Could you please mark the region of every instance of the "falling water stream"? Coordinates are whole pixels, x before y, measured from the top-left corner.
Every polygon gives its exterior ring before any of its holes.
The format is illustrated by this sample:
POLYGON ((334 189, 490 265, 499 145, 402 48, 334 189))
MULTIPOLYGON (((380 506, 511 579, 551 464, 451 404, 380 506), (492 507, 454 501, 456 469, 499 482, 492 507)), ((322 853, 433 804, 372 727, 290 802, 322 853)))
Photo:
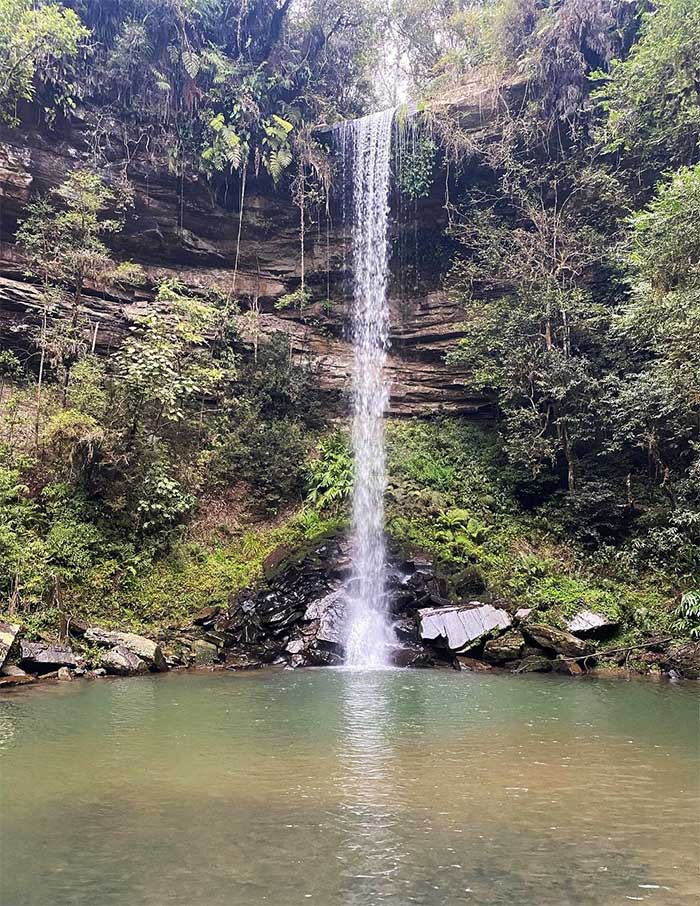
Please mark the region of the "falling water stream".
POLYGON ((380 668, 388 665, 394 638, 386 602, 386 554, 384 538, 384 495, 386 484, 384 417, 388 396, 384 370, 389 332, 387 293, 389 252, 387 233, 389 206, 391 143, 394 112, 392 109, 343 124, 338 133, 346 172, 350 161, 349 177, 352 200, 353 295, 352 334, 354 349, 352 438, 355 466, 352 520, 352 574, 349 589, 346 647, 346 665, 353 667, 380 668))

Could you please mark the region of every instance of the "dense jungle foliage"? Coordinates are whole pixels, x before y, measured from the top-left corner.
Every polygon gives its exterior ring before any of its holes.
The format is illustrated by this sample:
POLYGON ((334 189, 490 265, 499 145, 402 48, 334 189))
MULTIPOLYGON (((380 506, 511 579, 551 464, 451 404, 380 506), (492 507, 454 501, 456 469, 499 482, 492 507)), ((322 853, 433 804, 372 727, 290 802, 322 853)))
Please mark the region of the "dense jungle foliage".
MULTIPOLYGON (((627 633, 700 636, 700 4, 696 0, 178 0, 0 0, 0 117, 8 129, 55 128, 89 111, 96 161, 29 205, 15 238, 28 274, 41 290, 43 310, 31 329, 26 351, 0 350, 0 607, 45 630, 55 627, 62 613, 85 613, 125 626, 175 622, 258 577, 264 557, 280 543, 292 545, 343 526, 353 477, 345 433, 311 366, 291 362, 285 337, 243 353, 236 316, 248 301, 216 287, 205 293, 169 280, 158 285, 156 303, 133 324, 128 339, 108 357, 97 356, 80 308, 87 283, 139 285, 141 268, 118 260, 113 250, 131 210, 130 163, 166 153, 173 171, 233 181, 243 211, 246 181, 259 173, 300 205, 303 248, 304 200, 327 204, 333 166, 311 128, 404 100, 396 86, 419 100, 412 153, 396 167, 397 183, 410 204, 445 187, 443 288, 465 307, 464 335, 448 358, 470 364, 472 387, 495 400, 496 420, 488 429, 445 419, 393 423, 390 427, 389 531, 396 544, 426 550, 438 559, 457 596, 506 596, 560 614, 580 603, 621 617, 627 633), (460 97, 478 79, 506 98, 482 148, 461 121, 460 97), (101 156, 117 131, 123 136, 124 166, 118 178, 101 156), (486 177, 474 186, 463 176, 476 160, 486 177)), ((301 307, 310 296, 302 284, 285 302, 301 307)))

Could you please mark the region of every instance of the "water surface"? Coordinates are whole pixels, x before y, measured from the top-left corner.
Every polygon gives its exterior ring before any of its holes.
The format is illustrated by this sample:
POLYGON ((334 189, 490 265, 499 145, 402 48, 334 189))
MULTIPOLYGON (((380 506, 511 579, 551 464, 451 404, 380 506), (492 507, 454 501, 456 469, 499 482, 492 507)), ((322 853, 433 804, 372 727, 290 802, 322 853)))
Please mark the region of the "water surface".
POLYGON ((636 901, 663 906, 697 905, 699 844, 698 701, 695 688, 656 684, 408 671, 368 672, 321 670, 254 674, 185 674, 21 689, 0 699, 0 903, 4 906, 254 906, 258 904, 344 906, 427 904, 497 906, 606 906, 636 901))

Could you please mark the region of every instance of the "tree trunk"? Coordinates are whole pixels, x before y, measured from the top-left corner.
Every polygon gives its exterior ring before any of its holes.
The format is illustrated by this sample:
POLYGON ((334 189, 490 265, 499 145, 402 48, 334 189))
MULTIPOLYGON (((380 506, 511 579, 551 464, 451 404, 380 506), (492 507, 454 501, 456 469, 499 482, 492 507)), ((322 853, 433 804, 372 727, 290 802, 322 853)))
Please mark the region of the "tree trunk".
POLYGON ((41 405, 44 369, 45 363, 47 321, 46 306, 44 305, 42 316, 42 323, 40 339, 40 359, 36 399, 36 407, 34 431, 35 437, 35 445, 38 450, 39 445, 39 441, 41 410, 41 405))

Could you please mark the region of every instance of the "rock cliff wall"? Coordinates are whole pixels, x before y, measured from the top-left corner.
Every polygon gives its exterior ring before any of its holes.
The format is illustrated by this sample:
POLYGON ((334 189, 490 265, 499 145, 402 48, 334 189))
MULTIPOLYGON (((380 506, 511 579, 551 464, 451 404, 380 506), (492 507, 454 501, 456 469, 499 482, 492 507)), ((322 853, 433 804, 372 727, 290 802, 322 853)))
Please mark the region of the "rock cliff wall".
MULTIPOLYGON (((305 276, 313 301, 303 309, 277 310, 274 302, 300 285, 299 212, 286 188, 277 189, 262 176, 248 180, 237 268, 234 272, 238 231, 238 187, 232 183, 211 183, 199 174, 175 175, 164 159, 128 140, 118 123, 99 124, 89 111, 54 132, 43 129, 0 129, 0 344, 22 347, 27 325, 36 320, 40 295, 26 275, 13 236, 27 202, 59 183, 71 169, 93 165, 127 175, 135 193, 135 206, 114 246, 115 258, 141 264, 147 281, 141 286, 103 285, 88 287, 83 310, 93 326, 98 352, 117 346, 135 313, 152 304, 157 281, 172 276, 194 290, 217 289, 241 299, 240 329, 245 343, 281 331, 288 335, 293 355, 316 364, 321 385, 333 390, 348 390, 352 355, 347 336, 349 297, 348 260, 349 234, 336 210, 328 221, 307 225, 305 244, 305 276)), ((401 226, 394 217, 391 346, 389 361, 392 414, 423 415, 440 412, 486 417, 491 413, 490 401, 465 393, 465 366, 447 365, 443 357, 459 337, 462 312, 440 287, 440 265, 434 258, 444 230, 444 187, 437 184, 434 193, 411 210, 401 226), (410 265, 411 280, 403 279, 410 265)), ((494 101, 484 102, 483 91, 462 102, 469 128, 483 135, 493 117, 494 101)))

